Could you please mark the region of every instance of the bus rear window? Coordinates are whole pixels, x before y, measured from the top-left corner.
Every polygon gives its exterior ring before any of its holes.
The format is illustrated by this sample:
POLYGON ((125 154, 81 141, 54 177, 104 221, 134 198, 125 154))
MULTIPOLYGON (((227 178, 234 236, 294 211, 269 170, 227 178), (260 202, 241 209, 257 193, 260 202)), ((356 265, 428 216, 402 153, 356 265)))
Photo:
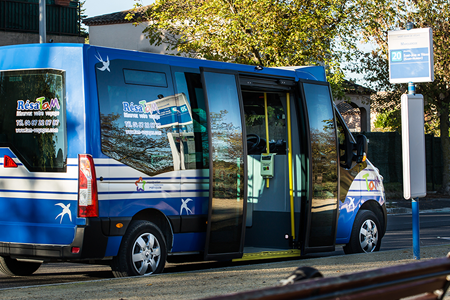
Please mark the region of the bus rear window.
POLYGON ((64 84, 64 72, 50 69, 37 70, 11 71, 0 72, 0 147, 9 147, 29 171, 40 172, 62 172, 66 171, 67 152, 66 148, 64 84))

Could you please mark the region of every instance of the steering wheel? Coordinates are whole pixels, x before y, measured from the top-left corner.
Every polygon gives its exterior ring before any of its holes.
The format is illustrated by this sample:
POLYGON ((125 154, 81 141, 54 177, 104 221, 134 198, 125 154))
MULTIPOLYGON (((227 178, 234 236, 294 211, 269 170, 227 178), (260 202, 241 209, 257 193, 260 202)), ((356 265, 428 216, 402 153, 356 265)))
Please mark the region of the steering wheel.
POLYGON ((258 135, 254 134, 247 134, 247 138, 248 154, 250 154, 259 147, 260 143, 261 143, 261 139, 258 135))

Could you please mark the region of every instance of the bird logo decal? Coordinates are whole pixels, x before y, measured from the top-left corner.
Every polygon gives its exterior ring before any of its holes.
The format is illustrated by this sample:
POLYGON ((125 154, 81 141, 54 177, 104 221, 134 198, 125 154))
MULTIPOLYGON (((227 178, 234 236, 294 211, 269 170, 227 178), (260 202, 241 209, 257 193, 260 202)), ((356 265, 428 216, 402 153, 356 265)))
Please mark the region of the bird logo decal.
POLYGON ((62 221, 62 220, 66 214, 69 216, 70 221, 72 221, 72 218, 70 208, 70 202, 67 206, 62 203, 58 203, 54 205, 56 205, 60 206, 63 209, 61 213, 56 216, 55 220, 59 217, 61 217, 60 222, 61 225, 62 221))
POLYGON ((185 200, 181 199, 182 203, 180 210, 180 215, 182 215, 184 209, 185 211, 186 209, 186 214, 188 215, 194 213, 191 210, 187 205, 188 202, 193 201, 193 200, 189 198, 185 200))
POLYGON ((354 211, 356 207, 355 206, 355 202, 354 204, 355 198, 351 197, 349 197, 347 198, 351 201, 348 203, 348 207, 349 211, 354 211))
POLYGON ((109 67, 110 63, 109 58, 107 55, 106 61, 107 62, 103 61, 103 59, 99 53, 97 53, 98 55, 99 56, 95 55, 95 56, 103 65, 102 67, 98 68, 97 69, 101 71, 103 71, 107 70, 109 73, 110 71, 109 67))

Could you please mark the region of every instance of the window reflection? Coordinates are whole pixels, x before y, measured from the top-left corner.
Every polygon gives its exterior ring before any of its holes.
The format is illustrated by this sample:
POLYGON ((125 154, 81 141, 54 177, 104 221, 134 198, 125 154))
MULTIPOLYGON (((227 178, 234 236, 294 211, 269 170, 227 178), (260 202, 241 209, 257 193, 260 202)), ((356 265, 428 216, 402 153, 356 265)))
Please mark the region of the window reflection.
POLYGON ((177 102, 182 102, 183 94, 174 95, 173 90, 169 88, 149 86, 130 85, 125 83, 123 69, 127 67, 149 69, 158 67, 158 70, 164 70, 164 66, 153 64, 120 60, 113 60, 115 68, 111 67, 111 72, 103 72, 99 70, 100 63, 96 65, 96 72, 101 121, 101 130, 102 152, 110 157, 134 168, 151 176, 175 170, 174 165, 179 166, 179 161, 174 161, 174 145, 170 141, 174 126, 178 125, 180 109, 177 102))
POLYGON ((212 157, 213 165, 211 182, 212 186, 212 208, 210 244, 209 253, 217 253, 238 252, 240 248, 240 242, 242 231, 244 196, 244 168, 241 115, 235 75, 212 73, 205 73, 210 116, 212 157))
POLYGON ((334 245, 337 205, 338 177, 337 160, 336 133, 332 104, 328 86, 308 84, 304 84, 304 88, 307 105, 310 128, 312 171, 312 182, 313 188, 311 206, 311 232, 309 242, 310 247, 316 247, 334 245))
POLYGON ((184 94, 187 102, 191 108, 191 113, 192 121, 183 123, 179 131, 178 139, 175 141, 180 145, 181 165, 181 169, 207 169, 209 166, 209 153, 207 129, 207 121, 204 94, 200 74, 179 72, 175 72, 175 80, 178 93, 184 94))
POLYGON ((313 197, 324 199, 337 196, 337 174, 336 161, 337 157, 336 144, 336 135, 332 107, 328 89, 326 86, 321 86, 305 84, 305 92, 307 101, 310 126, 311 144, 313 164, 313 197))

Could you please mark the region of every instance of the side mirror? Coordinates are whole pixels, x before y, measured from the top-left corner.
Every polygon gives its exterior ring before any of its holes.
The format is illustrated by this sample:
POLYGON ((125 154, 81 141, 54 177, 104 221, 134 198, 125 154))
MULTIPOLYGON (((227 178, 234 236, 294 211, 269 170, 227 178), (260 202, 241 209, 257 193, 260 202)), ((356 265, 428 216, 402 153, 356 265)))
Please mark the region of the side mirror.
POLYGON ((354 160, 358 163, 365 161, 365 158, 368 151, 368 141, 366 136, 364 135, 358 135, 356 138, 356 155, 354 156, 354 160))

